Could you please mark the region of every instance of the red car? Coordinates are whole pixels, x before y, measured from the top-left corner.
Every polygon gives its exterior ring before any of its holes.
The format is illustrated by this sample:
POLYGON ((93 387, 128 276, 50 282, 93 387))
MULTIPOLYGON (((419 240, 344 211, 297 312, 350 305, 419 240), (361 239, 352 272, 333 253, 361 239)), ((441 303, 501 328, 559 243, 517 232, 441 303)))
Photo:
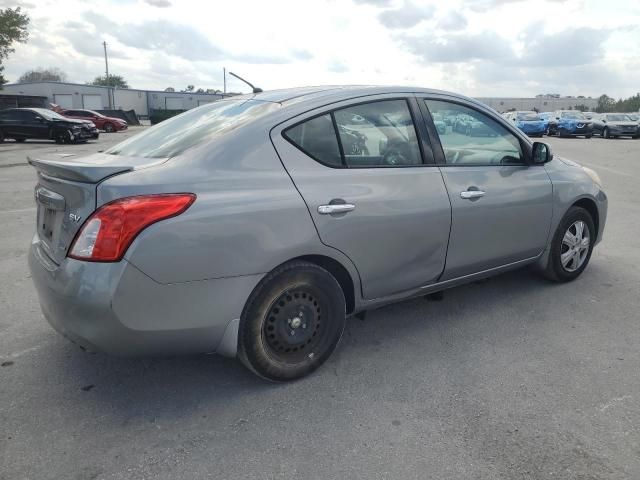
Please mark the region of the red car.
POLYGON ((66 117, 75 119, 88 120, 94 123, 98 129, 103 130, 106 132, 111 132, 123 130, 128 128, 127 122, 119 118, 105 116, 97 112, 90 110, 82 109, 64 110, 62 109, 57 112, 66 117))

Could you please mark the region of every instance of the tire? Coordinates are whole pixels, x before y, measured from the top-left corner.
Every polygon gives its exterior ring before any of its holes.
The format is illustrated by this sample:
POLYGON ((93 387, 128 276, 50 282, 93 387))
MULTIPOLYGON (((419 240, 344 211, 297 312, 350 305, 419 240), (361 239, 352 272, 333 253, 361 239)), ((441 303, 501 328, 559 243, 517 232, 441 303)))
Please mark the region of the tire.
POLYGON ((302 261, 293 261, 279 267, 265 277, 250 296, 241 316, 238 337, 238 356, 242 363, 257 375, 267 380, 278 382, 295 380, 310 374, 326 361, 336 347, 344 330, 346 314, 346 305, 343 292, 338 282, 329 272, 314 264, 302 261))
POLYGON ((18 143, 23 143, 27 140, 24 138, 15 138, 15 141, 18 143))
POLYGON ((591 139, 592 138, 592 134, 587 134, 589 135, 585 135, 586 140, 587 139, 591 139))
POLYGON ((105 123, 104 126, 104 130, 106 133, 110 133, 114 131, 115 130, 113 124, 109 123, 105 123))
POLYGON ((607 139, 611 138, 609 131, 610 130, 606 127, 605 127, 602 132, 602 137, 607 139))
POLYGON ((563 129, 559 128, 558 127, 557 133, 559 138, 563 138, 567 137, 567 134, 565 130, 563 133, 563 129))
POLYGON ((3 143, 5 139, 5 138, 4 134, 2 130, 0 130, 0 143, 3 143))
POLYGON ((594 221, 589 212, 583 208, 574 206, 569 209, 561 221, 553 237, 550 247, 549 261, 544 273, 547 278, 556 282, 566 282, 574 280, 582 273, 589 263, 597 233, 594 225, 594 221), (582 243, 570 245, 575 240, 564 236, 568 233, 575 238, 577 231, 576 225, 582 223, 582 243), (585 249, 584 241, 585 237, 588 242, 585 249), (568 254, 573 250, 574 255, 568 254))

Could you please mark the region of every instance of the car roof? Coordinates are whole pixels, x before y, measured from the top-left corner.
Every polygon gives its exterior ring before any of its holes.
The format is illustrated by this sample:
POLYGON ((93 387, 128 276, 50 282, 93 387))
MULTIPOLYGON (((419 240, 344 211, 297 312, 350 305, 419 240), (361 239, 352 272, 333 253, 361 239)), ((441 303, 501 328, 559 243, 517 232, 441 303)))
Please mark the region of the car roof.
MULTIPOLYGON (((297 103, 308 101, 313 101, 323 98, 331 98, 332 102, 361 96, 391 93, 432 93, 443 94, 468 99, 468 98, 458 94, 432 89, 418 87, 396 86, 352 85, 328 85, 326 86, 311 86, 272 90, 264 92, 240 96, 249 99, 285 104, 294 102, 297 103)), ((234 99, 239 97, 228 97, 234 99)))

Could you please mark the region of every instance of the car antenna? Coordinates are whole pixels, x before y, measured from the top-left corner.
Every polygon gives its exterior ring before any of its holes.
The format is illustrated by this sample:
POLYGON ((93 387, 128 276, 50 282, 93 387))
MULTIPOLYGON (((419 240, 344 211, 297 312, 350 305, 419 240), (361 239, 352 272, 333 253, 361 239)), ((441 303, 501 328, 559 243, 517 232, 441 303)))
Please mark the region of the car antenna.
POLYGON ((261 88, 257 87, 256 87, 252 84, 238 75, 237 75, 234 73, 229 71, 228 73, 233 76, 245 83, 251 87, 253 91, 253 93, 260 93, 264 91, 261 88))

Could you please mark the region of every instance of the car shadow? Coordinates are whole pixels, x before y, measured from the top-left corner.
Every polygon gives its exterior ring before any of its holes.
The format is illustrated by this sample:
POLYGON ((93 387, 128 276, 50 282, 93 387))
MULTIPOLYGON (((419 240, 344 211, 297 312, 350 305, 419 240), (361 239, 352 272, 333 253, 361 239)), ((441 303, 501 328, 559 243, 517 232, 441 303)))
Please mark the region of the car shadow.
MULTIPOLYGON (((430 301, 420 298, 405 301, 370 312, 363 321, 353 316, 349 319, 340 345, 325 365, 312 375, 297 382, 286 384, 268 383, 255 376, 235 360, 214 355, 156 358, 121 358, 83 352, 63 339, 50 343, 44 353, 48 359, 36 375, 60 380, 49 387, 60 392, 47 392, 52 397, 66 397, 70 389, 82 396, 82 401, 91 403, 115 422, 125 422, 140 416, 170 419, 199 414, 204 408, 209 416, 222 415, 230 402, 236 402, 247 396, 263 396, 273 399, 272 392, 309 383, 315 388, 322 389, 339 381, 342 386, 363 376, 377 363, 387 361, 388 356, 403 355, 403 345, 410 343, 421 352, 420 362, 425 365, 439 361, 443 351, 442 338, 453 338, 457 332, 482 329, 490 334, 494 342, 511 341, 510 336, 519 334, 517 330, 505 328, 505 323, 519 320, 501 315, 492 316, 492 310, 501 308, 505 302, 532 301, 543 305, 545 296, 554 289, 576 288, 577 282, 564 285, 553 284, 525 270, 521 270, 446 291, 443 301, 430 301), (476 316, 468 312, 483 311, 485 315, 480 326, 476 316)), ((474 342, 474 333, 468 333, 466 341, 474 342)), ((540 321, 553 321, 542 314, 540 321)))

